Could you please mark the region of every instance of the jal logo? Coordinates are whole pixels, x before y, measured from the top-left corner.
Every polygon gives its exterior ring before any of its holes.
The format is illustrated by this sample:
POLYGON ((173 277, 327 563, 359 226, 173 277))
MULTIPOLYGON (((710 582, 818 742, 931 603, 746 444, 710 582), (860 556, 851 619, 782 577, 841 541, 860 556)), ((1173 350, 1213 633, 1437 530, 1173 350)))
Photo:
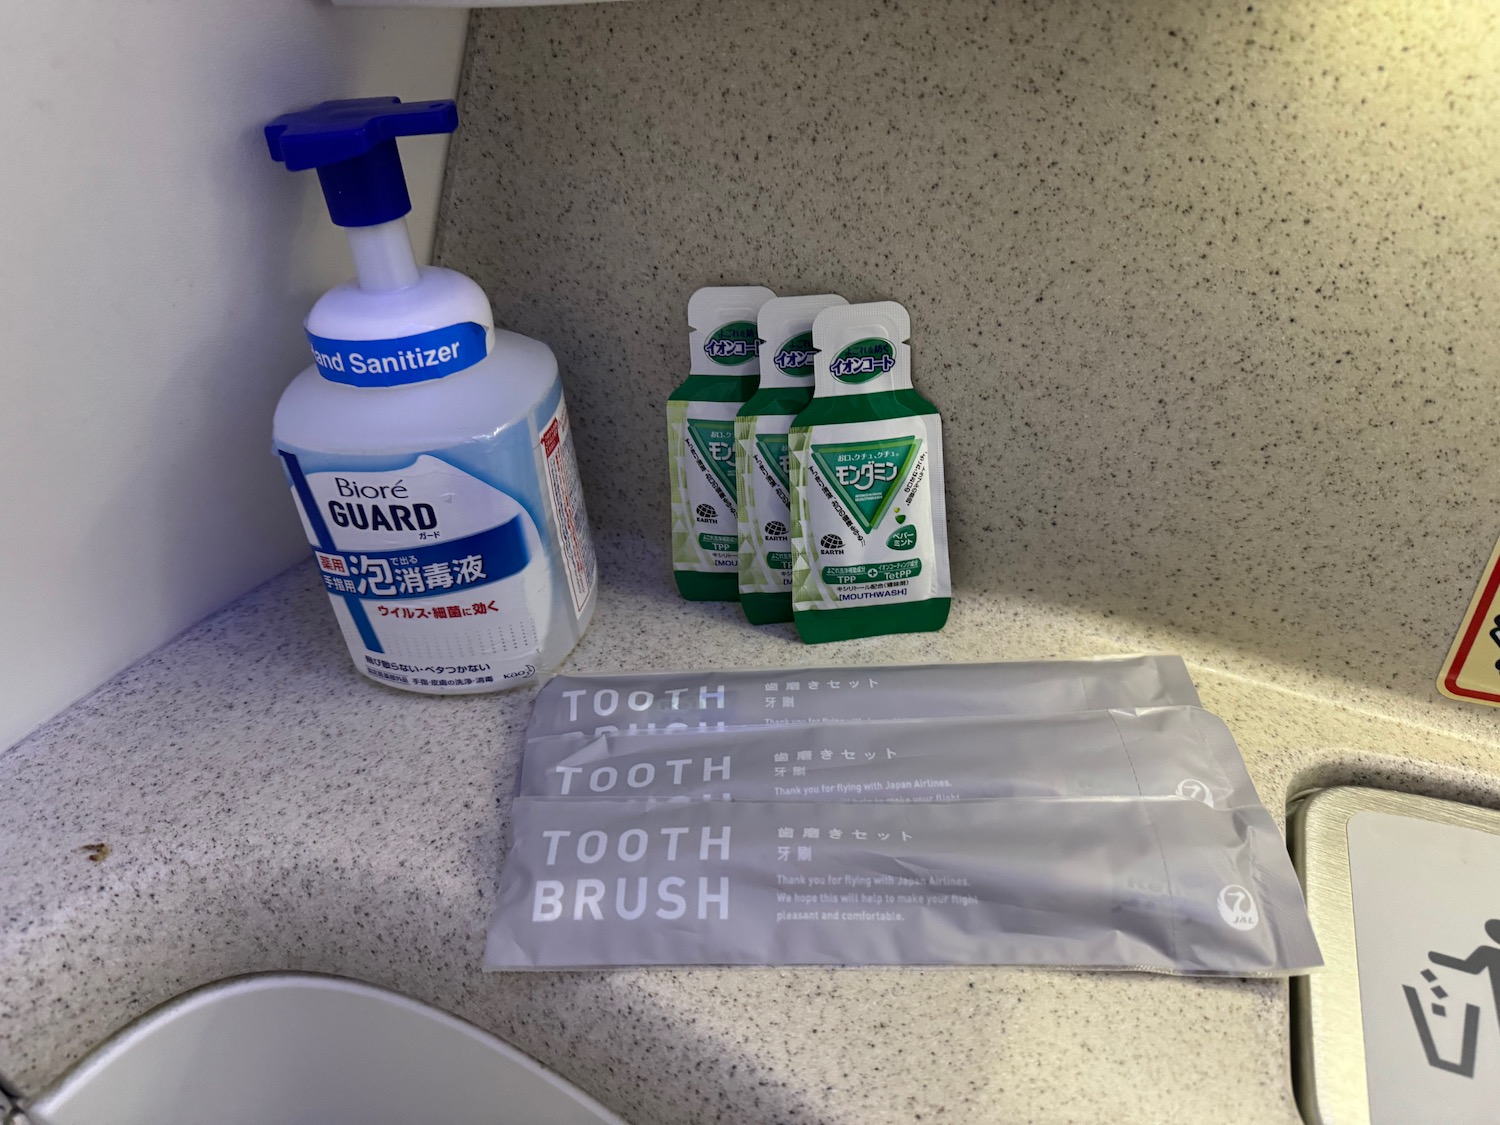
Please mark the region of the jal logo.
POLYGON ((812 333, 808 331, 792 336, 776 352, 773 361, 776 368, 786 375, 805 378, 814 375, 814 358, 816 351, 813 346, 812 333))
POLYGON ((1207 784, 1195 778, 1188 777, 1179 782, 1176 788, 1176 795, 1183 798, 1200 802, 1210 807, 1214 807, 1212 792, 1207 784))
POLYGON ((1248 889, 1241 885, 1233 884, 1225 887, 1219 892, 1216 902, 1218 912, 1223 920, 1232 927, 1238 930, 1247 931, 1256 928, 1260 920, 1258 908, 1248 889))
POLYGON ((842 382, 853 384, 864 383, 882 374, 889 373, 896 366, 895 349, 891 342, 882 338, 865 338, 847 346, 830 363, 830 373, 842 382))
POLYGON ((760 341, 755 323, 748 321, 736 321, 724 325, 717 329, 702 346, 708 358, 721 366, 736 367, 758 358, 760 341))

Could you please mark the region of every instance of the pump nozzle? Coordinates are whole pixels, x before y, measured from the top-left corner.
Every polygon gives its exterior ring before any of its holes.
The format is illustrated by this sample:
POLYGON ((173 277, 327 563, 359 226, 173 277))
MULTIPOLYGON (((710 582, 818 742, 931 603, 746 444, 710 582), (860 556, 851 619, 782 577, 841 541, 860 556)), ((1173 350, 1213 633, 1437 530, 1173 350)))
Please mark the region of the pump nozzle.
POLYGON ((396 96, 328 101, 305 110, 282 115, 264 128, 271 156, 292 171, 316 168, 333 223, 346 227, 376 226, 402 217, 412 210, 396 142, 396 137, 454 132, 458 123, 455 103, 449 100, 403 103, 396 96))

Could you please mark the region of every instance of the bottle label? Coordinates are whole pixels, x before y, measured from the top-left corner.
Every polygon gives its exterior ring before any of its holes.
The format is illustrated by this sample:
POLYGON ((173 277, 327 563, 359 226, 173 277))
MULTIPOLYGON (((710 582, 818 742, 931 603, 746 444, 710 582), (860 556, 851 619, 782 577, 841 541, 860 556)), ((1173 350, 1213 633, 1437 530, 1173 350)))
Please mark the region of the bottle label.
POLYGON ((339 470, 304 472, 297 454, 281 450, 322 580, 329 593, 357 664, 369 677, 425 691, 484 691, 505 680, 534 677, 540 630, 532 610, 537 579, 545 580, 545 557, 534 521, 513 497, 436 456, 422 453, 403 469, 384 471, 339 470))
POLYGON ((548 488, 547 492, 557 527, 563 565, 575 614, 581 616, 597 584, 597 561, 587 518, 566 405, 560 400, 557 410, 541 432, 540 442, 548 488))
POLYGON ((487 329, 478 323, 462 322, 439 329, 398 338, 375 340, 338 340, 307 333, 316 367, 323 378, 358 387, 388 387, 435 379, 461 371, 482 361, 487 355, 487 329))
POLYGON ((792 560, 790 534, 789 453, 787 433, 794 416, 768 414, 739 419, 736 423, 736 437, 743 476, 741 486, 739 584, 742 593, 785 594, 792 590, 792 560))
POLYGON ((734 572, 738 568, 739 543, 735 475, 734 424, 739 402, 672 401, 668 403, 669 439, 673 479, 673 562, 676 570, 703 572, 734 572))

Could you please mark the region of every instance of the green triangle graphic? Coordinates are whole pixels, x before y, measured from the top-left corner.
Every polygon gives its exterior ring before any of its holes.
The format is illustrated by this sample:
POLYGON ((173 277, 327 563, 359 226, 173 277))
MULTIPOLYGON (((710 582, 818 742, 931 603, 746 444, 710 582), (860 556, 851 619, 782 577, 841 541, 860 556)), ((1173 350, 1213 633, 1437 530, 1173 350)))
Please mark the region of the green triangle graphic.
POLYGON ((921 439, 914 436, 856 443, 812 445, 813 457, 823 475, 867 534, 880 523, 894 499, 916 455, 921 439))
POLYGON ((756 434, 756 441, 761 457, 771 468, 774 474, 784 488, 789 488, 789 439, 787 434, 756 434))
POLYGON ((693 441, 731 497, 735 494, 734 419, 722 420, 687 419, 686 424, 693 441))

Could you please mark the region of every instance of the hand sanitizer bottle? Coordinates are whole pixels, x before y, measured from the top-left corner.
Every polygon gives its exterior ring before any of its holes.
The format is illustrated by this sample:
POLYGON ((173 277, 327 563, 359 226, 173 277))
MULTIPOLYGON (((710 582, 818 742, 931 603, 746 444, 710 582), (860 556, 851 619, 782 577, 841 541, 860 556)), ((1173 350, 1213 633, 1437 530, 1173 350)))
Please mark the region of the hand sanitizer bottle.
POLYGON ((411 209, 395 138, 452 132, 458 124, 452 101, 405 103, 394 97, 329 102, 280 117, 265 128, 271 155, 292 170, 316 168, 333 222, 347 229, 357 278, 322 295, 304 322, 314 361, 286 388, 274 416, 274 444, 314 553, 315 562, 357 670, 380 683, 425 694, 464 694, 497 690, 532 681, 561 662, 585 631, 594 610, 597 571, 555 356, 545 344, 495 327, 490 302, 475 281, 450 270, 416 265, 403 216, 411 209))

